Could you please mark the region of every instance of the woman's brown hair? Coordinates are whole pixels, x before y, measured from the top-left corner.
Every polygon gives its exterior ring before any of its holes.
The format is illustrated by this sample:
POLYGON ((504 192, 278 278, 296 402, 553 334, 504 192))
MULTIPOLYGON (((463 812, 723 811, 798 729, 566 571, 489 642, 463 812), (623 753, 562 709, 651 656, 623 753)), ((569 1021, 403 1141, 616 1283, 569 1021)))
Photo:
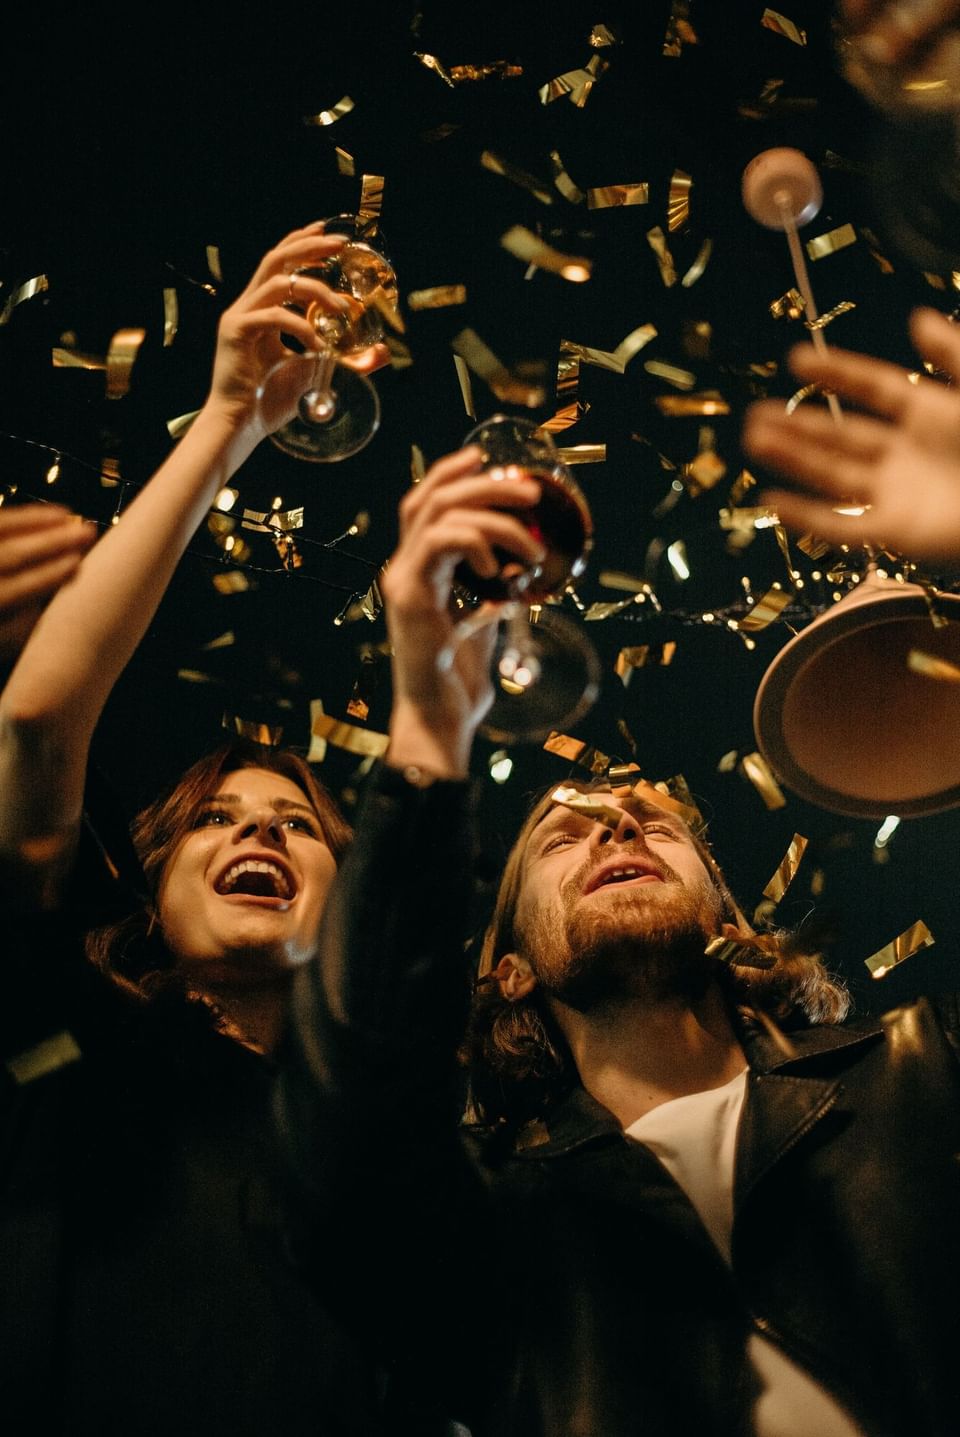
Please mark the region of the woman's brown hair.
POLYGON ((145 996, 164 987, 173 971, 173 962, 165 946, 155 904, 163 876, 183 837, 192 829, 197 816, 225 775, 243 768, 261 768, 287 778, 301 789, 316 814, 323 837, 338 864, 353 834, 333 798, 300 755, 241 738, 225 742, 197 761, 163 794, 141 811, 134 820, 130 831, 146 879, 149 903, 117 922, 90 932, 85 943, 88 958, 123 987, 145 996))
MULTIPOLYGON (((471 1016, 461 1056, 469 1074, 472 1115, 483 1124, 517 1126, 544 1113, 576 1080, 576 1073, 564 1040, 537 986, 526 998, 512 1002, 502 997, 493 972, 503 954, 517 951, 516 914, 523 879, 525 855, 532 833, 553 805, 553 786, 535 801, 507 857, 494 908, 483 938, 471 1016)), ((733 960, 717 964, 717 975, 734 1010, 773 1031, 812 1024, 840 1022, 850 1010, 850 997, 843 983, 828 971, 821 955, 805 948, 801 936, 780 928, 757 933, 743 915, 704 836, 691 831, 691 839, 719 895, 724 936, 732 939, 733 960)), ((610 788, 604 781, 565 781, 582 792, 610 788)))

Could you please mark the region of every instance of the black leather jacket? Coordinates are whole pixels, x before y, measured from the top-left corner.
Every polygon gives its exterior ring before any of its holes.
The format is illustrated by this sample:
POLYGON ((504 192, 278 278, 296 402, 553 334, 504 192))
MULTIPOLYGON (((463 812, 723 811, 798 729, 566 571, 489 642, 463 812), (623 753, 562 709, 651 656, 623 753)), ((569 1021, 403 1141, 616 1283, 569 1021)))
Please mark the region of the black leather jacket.
POLYGON ((960 1072, 955 1051, 956 1003, 923 999, 877 1019, 793 1033, 798 1056, 787 1061, 762 1035, 743 1035, 751 1068, 737 1149, 732 1271, 724 1264, 684 1194, 648 1149, 625 1136, 610 1113, 577 1088, 529 1142, 505 1151, 459 1126, 460 1090, 455 1061, 470 981, 457 939, 467 903, 468 799, 458 784, 413 791, 385 769, 372 779, 360 828, 327 910, 322 959, 300 976, 279 1114, 293 1177, 296 1255, 354 1321, 362 1323, 421 1405, 417 1437, 455 1418, 483 1437, 620 1437, 749 1432, 754 1387, 743 1349, 751 1331, 760 1330, 834 1393, 872 1437, 943 1437, 960 1432, 960 1362, 957 1349, 958 1203, 960 1196, 960 1072))

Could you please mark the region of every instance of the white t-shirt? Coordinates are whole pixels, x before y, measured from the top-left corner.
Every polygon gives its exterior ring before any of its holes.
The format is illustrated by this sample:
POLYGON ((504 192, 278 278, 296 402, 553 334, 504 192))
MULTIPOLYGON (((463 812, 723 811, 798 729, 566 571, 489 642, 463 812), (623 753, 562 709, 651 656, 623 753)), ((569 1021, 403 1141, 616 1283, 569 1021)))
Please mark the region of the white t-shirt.
MULTIPOLYGON (((734 1161, 738 1126, 746 1090, 746 1070, 722 1087, 673 1099, 656 1107, 625 1129, 628 1136, 645 1144, 656 1155, 689 1198, 725 1261, 731 1263, 734 1161)), ((814 1379, 762 1335, 755 1333, 748 1338, 747 1353, 762 1389, 754 1407, 753 1426, 758 1437, 863 1437, 858 1425, 814 1379)))

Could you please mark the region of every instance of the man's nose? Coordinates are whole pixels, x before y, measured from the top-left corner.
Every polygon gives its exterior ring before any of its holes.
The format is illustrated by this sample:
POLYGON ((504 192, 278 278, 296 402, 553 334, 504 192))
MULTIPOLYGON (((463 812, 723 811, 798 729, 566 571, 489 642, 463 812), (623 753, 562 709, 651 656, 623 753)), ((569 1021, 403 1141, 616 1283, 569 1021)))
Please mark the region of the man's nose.
POLYGON ((265 806, 252 811, 245 816, 238 826, 236 837, 238 841, 253 838, 281 847, 286 847, 285 833, 279 816, 273 807, 265 806))
POLYGON ((592 844, 599 847, 612 842, 623 843, 634 841, 642 836, 641 826, 635 817, 622 810, 616 824, 609 821, 601 821, 596 824, 592 837, 592 844))

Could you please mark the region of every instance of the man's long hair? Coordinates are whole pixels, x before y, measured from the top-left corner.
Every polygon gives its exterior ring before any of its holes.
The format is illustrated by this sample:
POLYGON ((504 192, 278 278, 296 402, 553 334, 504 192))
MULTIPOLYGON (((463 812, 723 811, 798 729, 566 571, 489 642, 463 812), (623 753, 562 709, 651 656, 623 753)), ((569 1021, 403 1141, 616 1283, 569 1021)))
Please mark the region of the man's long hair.
MULTIPOLYGON (((511 1131, 544 1114, 577 1080, 576 1070, 564 1038, 538 985, 526 998, 512 1001, 502 997, 493 972, 503 954, 519 951, 516 917, 526 851, 532 833, 553 805, 552 787, 535 802, 507 858, 492 916, 484 934, 469 1025, 461 1055, 469 1076, 471 1116, 482 1125, 493 1128, 506 1125, 511 1131)), ((759 933, 750 926, 733 897, 716 860, 703 837, 691 832, 692 841, 720 898, 721 920, 728 932, 736 929, 742 962, 717 963, 717 975, 733 1011, 775 1032, 813 1024, 840 1022, 848 1013, 852 1002, 844 983, 828 971, 821 955, 806 949, 800 936, 780 929, 759 933), (756 962, 771 966, 751 966, 751 954, 756 962)), ((582 792, 609 787, 604 782, 568 782, 582 792)))
POLYGON ((87 957, 119 986, 140 997, 153 996, 176 985, 174 964, 165 944, 156 905, 163 877, 175 852, 225 775, 247 767, 266 769, 295 783, 303 792, 314 811, 334 859, 339 862, 353 834, 336 803, 300 755, 240 738, 227 741, 198 760, 163 794, 137 814, 130 831, 147 883, 149 902, 117 922, 92 931, 86 938, 87 957))

